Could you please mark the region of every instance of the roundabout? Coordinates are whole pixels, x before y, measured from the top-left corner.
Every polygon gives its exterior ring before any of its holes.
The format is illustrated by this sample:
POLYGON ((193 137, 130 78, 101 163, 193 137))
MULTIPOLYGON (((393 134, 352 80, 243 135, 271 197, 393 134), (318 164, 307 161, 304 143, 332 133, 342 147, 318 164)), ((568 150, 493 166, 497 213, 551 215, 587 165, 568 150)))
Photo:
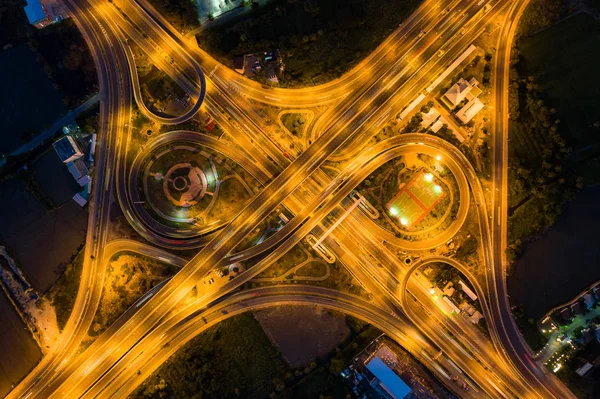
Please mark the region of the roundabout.
POLYGON ((128 179, 129 204, 139 220, 137 227, 143 227, 142 232, 153 241, 164 243, 163 247, 170 247, 170 240, 177 240, 174 247, 180 248, 183 242, 192 247, 200 246, 212 237, 213 233, 226 224, 237 214, 259 189, 260 185, 255 176, 263 178, 260 171, 252 167, 249 172, 239 164, 252 165, 243 155, 228 144, 199 133, 183 131, 164 133, 151 141, 134 159, 128 179))

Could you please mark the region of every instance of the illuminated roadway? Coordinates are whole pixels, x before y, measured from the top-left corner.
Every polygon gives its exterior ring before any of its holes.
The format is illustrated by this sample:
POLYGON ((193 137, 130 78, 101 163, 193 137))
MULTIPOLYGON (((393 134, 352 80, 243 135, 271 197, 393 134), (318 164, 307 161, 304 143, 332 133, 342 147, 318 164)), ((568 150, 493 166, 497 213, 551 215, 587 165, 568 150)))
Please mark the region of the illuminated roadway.
MULTIPOLYGON (((361 133, 361 128, 369 121, 376 120, 378 114, 386 114, 387 99, 392 97, 387 93, 386 77, 380 74, 372 77, 380 81, 364 91, 354 90, 352 96, 346 96, 345 100, 353 106, 349 112, 345 104, 336 115, 332 113, 323 133, 317 132, 314 143, 282 172, 273 178, 272 182, 227 226, 217 233, 215 238, 187 265, 159 291, 124 322, 120 329, 110 329, 110 336, 104 335, 95 342, 86 353, 92 355, 83 359, 79 357, 77 361, 69 362, 68 369, 72 371, 76 366, 78 371, 83 373, 87 377, 78 379, 77 374, 65 379, 65 377, 55 377, 54 382, 65 382, 61 385, 54 385, 53 397, 79 396, 93 385, 102 374, 101 369, 120 371, 123 367, 116 367, 114 362, 122 356, 137 353, 118 346, 120 345, 132 347, 134 343, 152 336, 156 336, 155 330, 165 326, 160 320, 162 316, 172 314, 177 304, 181 302, 194 285, 210 270, 218 265, 226 264, 224 260, 233 252, 236 245, 256 224, 279 204, 291 198, 290 194, 299 186, 306 182, 309 187, 319 189, 318 184, 325 183, 317 177, 316 182, 307 177, 316 172, 318 168, 331 154, 342 146, 346 141, 350 142, 354 137, 359 144, 365 141, 359 137, 366 136, 367 132, 361 133), (109 348, 109 352, 101 352, 102 347, 109 348), (86 375, 85 370, 89 370, 86 375)), ((289 224, 299 226, 287 240, 266 258, 272 256, 271 263, 281 256, 324 218, 348 193, 354 187, 364 178, 358 171, 358 165, 351 165, 335 179, 329 179, 328 185, 320 186, 327 188, 320 192, 317 198, 299 210, 289 224), (303 220, 308 217, 309 223, 304 222, 302 226, 296 220, 303 220), (345 187, 346 192, 340 189, 345 187)), ((131 68, 131 63, 121 61, 127 57, 126 51, 115 50, 115 45, 107 44, 104 50, 109 52, 116 51, 121 60, 119 71, 112 69, 113 73, 122 75, 111 78, 111 84, 119 87, 116 94, 112 88, 102 90, 102 93, 110 92, 118 98, 110 98, 109 104, 122 105, 104 116, 102 120, 111 121, 114 125, 106 136, 107 141, 116 135, 112 131, 123 133, 122 128, 126 123, 130 108, 122 97, 131 98, 131 90, 128 86, 120 87, 130 81, 124 82, 122 78, 125 69, 131 68)), ((488 392, 496 392, 487 380, 487 371, 476 372, 477 383, 488 392)), ((95 36, 106 37, 106 32, 98 33, 94 21, 88 21, 86 29, 80 26, 88 42, 101 39, 91 39, 89 34, 85 34, 85 30, 96 29, 95 36)), ((406 72, 394 70, 392 66, 387 69, 391 76, 401 76, 406 72)), ((99 198, 101 203, 104 195, 101 193, 103 186, 97 185, 95 198, 99 198)), ((243 276, 255 273, 259 268, 254 267, 232 281, 234 282, 243 276)), ((102 283, 101 279, 90 284, 95 290, 101 289, 102 283)), ((434 148, 438 150, 444 145, 432 136, 434 148)), ((409 76, 399 84, 397 79, 393 82, 393 86, 402 88, 402 82, 407 85, 409 76)), ((414 151, 419 144, 410 144, 406 141, 405 149, 414 151)), ((126 146, 118 142, 111 144, 121 152, 126 146)), ((110 175, 110 162, 103 168, 100 163, 98 169, 103 169, 110 175)), ((281 160, 281 154, 272 154, 280 161, 279 168, 285 165, 281 160)), ((232 290, 228 289, 224 292, 214 294, 213 300, 232 290)), ((274 165, 260 164, 267 170, 272 171, 274 165)), ((207 90, 207 102, 211 102, 210 85, 207 90)), ((78 299, 78 303, 89 304, 94 301, 78 299)), ((44 397, 44 391, 33 392, 35 396, 44 397)), ((418 142, 426 142, 430 137, 422 136, 418 142)), ((431 47, 428 60, 438 47, 431 47)), ((422 47, 416 50, 418 55, 427 50, 422 47)), ((77 19, 87 12, 76 11, 77 19)), ((28 392, 20 384, 22 394, 28 392)), ((476 199, 481 204, 485 204, 482 198, 476 199)), ((417 78, 415 89, 421 84, 417 78)), ((427 43, 430 47, 433 43, 426 38, 427 43)), ((124 133, 120 140, 124 142, 126 137, 124 133)), ((513 390, 520 392, 520 387, 516 386, 513 390)), ((390 152, 390 159, 397 155, 390 152)), ((80 288, 79 297, 85 291, 80 288)), ((290 95, 292 99, 294 95, 301 97, 298 93, 290 95)), ((115 149, 109 152, 114 157, 115 149)), ((265 147, 269 146, 269 142, 264 142, 265 147)), ((361 165, 360 170, 364 172, 365 168, 361 165)), ((94 268, 86 265, 86 270, 94 268)), ((167 69, 170 65, 161 65, 167 69)), ((106 385, 97 385, 100 389, 106 385)), ((210 302, 203 302, 204 307, 210 302)), ((90 211, 91 219, 94 213, 90 211)), ((461 358, 459 354, 452 355, 461 358)), ((382 301, 388 302, 389 298, 382 301)), ((110 181, 106 187, 110 187, 110 181)))

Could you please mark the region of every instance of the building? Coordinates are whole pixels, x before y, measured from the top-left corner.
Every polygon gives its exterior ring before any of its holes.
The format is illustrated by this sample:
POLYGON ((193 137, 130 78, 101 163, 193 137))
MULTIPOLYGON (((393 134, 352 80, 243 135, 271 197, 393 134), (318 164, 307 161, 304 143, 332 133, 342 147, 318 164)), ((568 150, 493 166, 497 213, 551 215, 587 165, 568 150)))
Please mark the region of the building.
POLYGON ((591 309, 594 305, 595 304, 595 300, 594 299, 590 293, 586 293, 583 297, 583 299, 588 309, 591 309))
POLYGON ((571 319, 573 316, 571 309, 568 307, 561 309, 560 313, 563 319, 563 320, 567 321, 571 320, 571 319))
POLYGON ((451 109, 456 108, 464 99, 470 100, 476 98, 482 91, 477 87, 479 83, 475 78, 472 78, 468 81, 462 78, 460 78, 457 83, 452 86, 444 95, 442 98, 442 102, 451 109))
POLYGON ((82 159, 77 159, 76 161, 67 163, 67 168, 70 173, 80 186, 84 186, 89 183, 90 178, 89 177, 89 171, 82 159))
POLYGON ((448 282, 445 286, 443 290, 443 292, 445 296, 452 297, 455 291, 455 289, 452 282, 448 282))
POLYGON ((574 314, 580 314, 582 311, 582 309, 580 301, 578 300, 570 306, 571 309, 574 314))
POLYGON ((373 357, 366 365, 366 367, 376 378, 375 382, 393 399, 401 399, 406 397, 411 393, 411 389, 394 371, 389 368, 383 360, 378 357, 373 357))
POLYGON ((81 192, 75 194, 72 199, 79 205, 82 207, 85 206, 88 201, 88 197, 86 189, 81 192))
POLYGON ((582 377, 588 373, 593 367, 593 366, 591 363, 587 362, 583 366, 576 370, 576 373, 581 377, 582 377))
POLYGON ((49 17, 46 9, 44 5, 38 0, 27 0, 27 4, 24 8, 27 17, 30 24, 37 27, 39 30, 51 24, 51 21, 49 17))
POLYGON ((73 137, 69 136, 65 136, 54 143, 53 146, 56 152, 63 163, 67 164, 80 158, 84 155, 79 148, 73 137))
MULTIPOLYGON (((430 110, 422 115, 423 119, 421 123, 421 126, 426 129, 430 126, 435 122, 436 122, 440 115, 440 113, 436 108, 432 107, 431 106, 430 110)), ((441 129, 441 124, 440 127, 441 129)))
POLYGON ((484 108, 484 105, 479 98, 475 98, 471 100, 455 114, 462 122, 466 124, 480 111, 484 108))
POLYGON ((471 300, 476 301, 477 299, 477 297, 473 291, 463 282, 459 280, 459 284, 462 290, 471 300))

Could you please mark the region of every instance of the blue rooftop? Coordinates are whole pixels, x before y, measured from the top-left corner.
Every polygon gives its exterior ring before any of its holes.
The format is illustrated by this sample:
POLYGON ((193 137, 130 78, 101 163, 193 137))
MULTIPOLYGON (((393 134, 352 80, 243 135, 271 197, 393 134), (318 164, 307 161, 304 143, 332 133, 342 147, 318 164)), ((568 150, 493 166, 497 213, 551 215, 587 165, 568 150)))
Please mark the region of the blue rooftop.
POLYGON ((41 0, 28 0, 28 5, 24 7, 25 12, 30 23, 30 24, 34 25, 39 22, 46 19, 46 14, 40 1, 41 0))
POLYGON ((380 385, 395 399, 401 399, 406 397, 411 392, 411 388, 395 373, 378 357, 374 357, 365 367, 374 374, 380 382, 380 385))

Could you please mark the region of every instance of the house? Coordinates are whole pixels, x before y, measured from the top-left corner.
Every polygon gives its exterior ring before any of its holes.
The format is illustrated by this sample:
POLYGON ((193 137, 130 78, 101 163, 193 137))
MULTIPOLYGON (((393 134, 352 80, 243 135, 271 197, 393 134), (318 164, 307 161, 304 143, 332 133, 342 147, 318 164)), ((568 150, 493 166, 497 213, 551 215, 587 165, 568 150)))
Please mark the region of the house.
POLYGON ((570 306, 570 307, 573 313, 576 314, 580 314, 582 311, 581 303, 578 301, 577 301, 570 306))
POLYGON ((585 293, 587 294, 583 295, 583 299, 588 309, 590 309, 594 306, 595 302, 595 301, 591 294, 589 293, 585 293))
POLYGON ((464 99, 470 100, 476 98, 482 91, 477 87, 479 83, 475 78, 472 78, 468 81, 462 78, 460 78, 457 83, 452 86, 444 95, 442 98, 442 102, 451 109, 456 108, 464 99), (478 89, 471 93, 476 87, 478 89))
POLYGON ((73 137, 69 136, 65 136, 53 144, 54 149, 63 163, 67 164, 76 160, 82 157, 83 155, 82 151, 79 148, 73 137))
POLYGON ((471 100, 455 114, 462 122, 466 124, 480 111, 484 108, 484 105, 479 98, 475 98, 471 100))
POLYGON ((463 282, 459 280, 459 284, 462 290, 471 300, 476 301, 477 299, 477 297, 473 291, 463 282))
POLYGON ((27 17, 30 24, 37 27, 39 30, 51 24, 51 21, 47 13, 45 6, 38 0, 28 0, 27 4, 24 8, 27 17))
POLYGON ((594 329, 595 335, 597 340, 600 342, 600 326, 596 325, 594 329))
POLYGON ((593 295, 598 299, 600 299, 600 286, 597 286, 592 289, 592 291, 593 295))
POLYGON ((570 321, 573 316, 573 315, 570 308, 568 306, 560 311, 560 313, 562 317, 565 321, 570 321))

